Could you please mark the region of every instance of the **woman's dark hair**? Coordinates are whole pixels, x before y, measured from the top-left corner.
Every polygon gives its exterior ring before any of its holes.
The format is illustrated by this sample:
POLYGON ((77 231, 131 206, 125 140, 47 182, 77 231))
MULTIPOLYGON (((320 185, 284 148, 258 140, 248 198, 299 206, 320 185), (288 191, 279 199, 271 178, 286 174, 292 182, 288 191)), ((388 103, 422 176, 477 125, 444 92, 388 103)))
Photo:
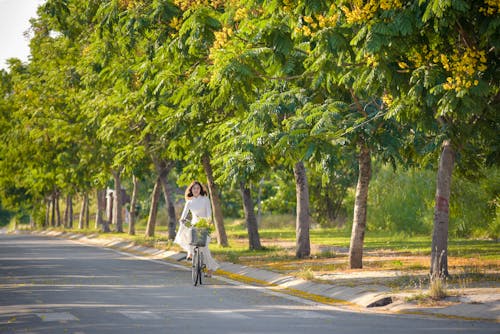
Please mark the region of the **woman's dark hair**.
POLYGON ((186 200, 190 199, 194 196, 192 192, 192 188, 194 185, 198 185, 200 188, 200 195, 205 196, 207 195, 207 192, 204 186, 198 181, 193 181, 186 189, 185 194, 185 198, 186 200))

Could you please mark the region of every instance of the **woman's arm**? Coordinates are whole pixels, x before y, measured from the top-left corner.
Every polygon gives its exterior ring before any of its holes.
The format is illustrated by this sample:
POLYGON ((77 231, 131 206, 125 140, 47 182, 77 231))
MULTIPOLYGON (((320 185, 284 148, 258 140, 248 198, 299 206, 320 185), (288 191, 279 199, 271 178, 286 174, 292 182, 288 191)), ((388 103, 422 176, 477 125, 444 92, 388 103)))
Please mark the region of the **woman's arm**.
POLYGON ((187 200, 186 202, 182 213, 180 219, 181 222, 185 221, 187 217, 189 212, 189 208, 190 200, 187 200))
POLYGON ((206 198, 205 203, 206 208, 205 208, 207 216, 210 220, 212 219, 212 215, 211 202, 207 195, 205 198, 206 198))

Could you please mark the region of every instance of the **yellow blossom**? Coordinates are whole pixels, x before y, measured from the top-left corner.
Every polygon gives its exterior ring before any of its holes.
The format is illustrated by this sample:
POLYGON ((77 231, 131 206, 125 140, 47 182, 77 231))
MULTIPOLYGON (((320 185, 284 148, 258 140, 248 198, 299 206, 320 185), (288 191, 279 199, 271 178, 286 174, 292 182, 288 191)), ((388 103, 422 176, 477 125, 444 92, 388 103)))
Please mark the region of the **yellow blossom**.
POLYGON ((220 49, 224 47, 227 44, 229 37, 233 35, 233 29, 230 27, 223 27, 222 31, 218 31, 214 32, 215 40, 213 46, 214 49, 220 49))
POLYGON ((406 69, 408 68, 408 64, 407 64, 404 62, 398 62, 398 66, 402 69, 406 69))
POLYGON ((311 35, 311 31, 309 27, 308 26, 304 26, 302 29, 305 36, 309 36, 311 35))
POLYGON ((376 59, 373 55, 365 55, 366 62, 368 66, 376 67, 378 65, 378 61, 376 59))
POLYGON ((303 18, 305 22, 309 23, 310 25, 313 21, 313 18, 309 16, 304 16, 303 18))
POLYGON ((393 98, 391 94, 386 93, 386 94, 383 95, 382 98, 384 104, 389 107, 391 106, 393 102, 393 98))
MULTIPOLYGON (((485 51, 467 47, 456 47, 452 54, 442 54, 436 49, 429 50, 425 45, 419 50, 415 50, 408 59, 417 67, 433 65, 434 66, 441 66, 449 74, 443 86, 444 90, 454 90, 458 92, 465 90, 478 85, 477 78, 481 76, 483 72, 487 70, 487 60, 485 51)), ((398 63, 400 68, 403 68, 401 63, 398 63)))
POLYGON ((86 57, 87 56, 89 55, 91 51, 90 46, 87 45, 87 46, 82 49, 82 56, 86 57))
POLYGON ((379 9, 382 10, 390 10, 402 8, 402 4, 401 0, 370 0, 366 1, 360 0, 355 0, 351 2, 351 8, 342 5, 341 9, 344 13, 346 17, 347 23, 360 23, 371 19, 379 9))
POLYGON ((238 8, 235 13, 234 20, 236 21, 240 21, 248 17, 248 9, 246 8, 238 8))
POLYGON ((181 26, 182 20, 176 17, 174 17, 171 21, 169 25, 172 28, 176 30, 179 30, 180 26, 181 26))
POLYGON ((481 7, 479 10, 479 11, 487 16, 495 15, 496 14, 500 14, 500 1, 498 0, 484 0, 485 7, 481 7))
POLYGON ((189 9, 194 9, 209 4, 209 1, 207 0, 174 0, 174 3, 180 8, 184 11, 188 10, 189 9))

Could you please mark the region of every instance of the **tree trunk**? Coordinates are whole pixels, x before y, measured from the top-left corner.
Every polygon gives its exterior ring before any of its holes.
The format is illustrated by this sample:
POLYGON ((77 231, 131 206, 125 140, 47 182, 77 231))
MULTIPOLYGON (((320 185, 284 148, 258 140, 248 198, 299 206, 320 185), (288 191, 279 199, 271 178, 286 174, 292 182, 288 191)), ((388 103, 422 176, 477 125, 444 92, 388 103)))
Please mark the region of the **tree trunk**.
POLYGON ((66 196, 65 205, 65 209, 63 219, 63 223, 64 227, 68 227, 69 216, 69 212, 68 199, 70 195, 68 195, 66 196))
POLYGON ((362 268, 363 247, 366 225, 367 209, 368 191, 371 174, 371 154, 369 148, 364 144, 363 144, 358 158, 359 170, 358 180, 356 190, 354 210, 353 221, 349 253, 349 261, 351 269, 362 268))
POLYGON ((162 178, 162 188, 167 190, 163 190, 164 196, 166 202, 168 217, 168 236, 169 240, 174 240, 176 235, 176 225, 177 225, 175 209, 173 191, 167 181, 167 177, 163 180, 162 178))
POLYGON ((89 196, 87 192, 84 194, 85 210, 85 228, 89 229, 90 219, 90 209, 89 196))
POLYGON ((56 204, 55 194, 52 194, 51 199, 51 208, 52 212, 51 213, 51 227, 55 227, 55 215, 56 215, 55 211, 56 207, 55 202, 56 204))
POLYGON ((257 205, 257 226, 260 226, 262 218, 262 199, 261 201, 262 195, 262 187, 264 180, 264 178, 261 178, 258 184, 258 188, 257 205))
POLYGON ((113 206, 112 223, 115 227, 115 231, 121 233, 123 232, 122 206, 122 200, 121 181, 120 177, 121 173, 121 169, 120 171, 114 171, 112 172, 114 180, 114 190, 113 197, 114 199, 113 206))
POLYGON ((50 220, 50 203, 51 203, 49 199, 46 199, 46 207, 45 220, 43 226, 45 228, 49 226, 50 220))
POLYGON ((258 250, 262 249, 259 235, 258 230, 257 220, 254 211, 254 205, 250 189, 246 186, 244 182, 240 182, 240 186, 243 202, 246 223, 248 232, 249 244, 249 250, 258 250))
POLYGON ((86 205, 85 196, 82 197, 82 202, 81 207, 79 219, 79 229, 84 229, 85 214, 86 210, 86 205))
POLYGON ((146 229, 145 236, 149 237, 153 237, 155 233, 156 218, 157 216, 158 207, 161 191, 161 182, 159 178, 158 178, 154 186, 151 199, 151 205, 146 229))
POLYGON ((112 222, 113 210, 113 206, 114 198, 113 191, 109 189, 103 190, 104 192, 104 196, 103 200, 105 204, 104 205, 104 216, 103 223, 101 231, 106 233, 111 232, 111 228, 110 226, 112 222))
POLYGON ((109 189, 107 189, 106 192, 106 214, 108 225, 112 223, 113 221, 113 211, 114 195, 114 191, 109 189))
POLYGON ((455 156, 455 152, 449 140, 443 142, 443 146, 439 163, 437 179, 435 204, 434 215, 434 225, 432 241, 431 258, 431 275, 436 274, 442 277, 446 277, 450 274, 448 273, 447 258, 448 231, 449 221, 449 204, 451 189, 451 182, 455 156))
POLYGON ((342 209, 342 204, 347 192, 347 188, 344 188, 344 186, 340 196, 339 195, 338 199, 335 204, 334 215, 333 220, 336 220, 340 213, 341 207, 342 209))
POLYGON ((66 226, 71 229, 72 227, 73 229, 73 208, 72 195, 68 195, 66 200, 66 204, 68 209, 68 217, 67 224, 66 226))
POLYGON ((296 187, 296 253, 296 257, 299 258, 310 256, 310 240, 309 231, 310 227, 309 214, 309 194, 306 170, 302 161, 295 163, 294 172, 296 187))
POLYGON ((102 189, 98 189, 96 192, 96 207, 97 205, 96 214, 95 225, 95 229, 100 229, 102 226, 104 222, 104 217, 105 199, 105 195, 106 191, 102 189))
POLYGON ((214 181, 212 169, 209 156, 205 153, 202 157, 202 163, 205 173, 207 177, 208 186, 210 194, 210 199, 212 204, 214 220, 216 229, 216 234, 218 245, 225 247, 229 246, 228 242, 223 220, 223 216, 217 186, 214 181))
POLYGON ((138 180, 136 176, 134 175, 132 176, 133 188, 130 205, 130 216, 129 229, 128 234, 131 235, 135 235, 135 229, 136 211, 136 207, 135 209, 137 198, 138 184, 138 180))
POLYGON ((173 203, 173 199, 172 192, 168 183, 168 176, 173 167, 173 162, 163 160, 159 161, 154 158, 153 160, 157 171, 161 186, 164 196, 165 203, 167 208, 168 223, 168 235, 170 240, 174 240, 176 233, 176 218, 175 207, 173 203))
POLYGON ((59 227, 61 226, 61 217, 59 201, 59 192, 56 191, 54 195, 55 197, 55 203, 56 221, 56 226, 59 227))

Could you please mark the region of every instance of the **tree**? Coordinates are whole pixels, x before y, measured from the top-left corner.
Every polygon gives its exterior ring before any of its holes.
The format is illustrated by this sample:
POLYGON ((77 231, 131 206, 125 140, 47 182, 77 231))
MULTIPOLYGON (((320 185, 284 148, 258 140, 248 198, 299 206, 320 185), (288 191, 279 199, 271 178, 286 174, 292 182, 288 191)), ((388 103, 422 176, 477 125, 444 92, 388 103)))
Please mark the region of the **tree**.
MULTIPOLYGON (((175 232, 175 213, 166 182, 169 169, 164 168, 165 161, 157 158, 156 147, 156 128, 151 125, 158 121, 156 115, 158 107, 157 96, 150 83, 155 70, 149 70, 148 65, 157 50, 156 44, 162 45, 164 38, 163 24, 157 25, 159 21, 171 18, 175 10, 170 3, 163 4, 157 3, 143 7, 137 3, 119 2, 110 2, 101 4, 97 12, 97 19, 99 23, 93 33, 89 44, 85 50, 90 57, 82 59, 82 68, 85 64, 86 82, 89 91, 86 112, 92 116, 101 145, 101 155, 105 155, 108 162, 102 173, 112 173, 124 177, 138 176, 149 172, 150 162, 154 162, 156 171, 159 175, 168 207, 170 236, 175 232), (96 105, 101 106, 97 112, 93 109, 96 105)), ((114 215, 113 218, 119 219, 119 215, 114 215)), ((122 212, 115 206, 118 212, 122 212)))
POLYGON ((399 148, 405 135, 405 128, 396 123, 394 118, 389 117, 386 99, 387 86, 390 82, 387 73, 376 66, 376 60, 371 55, 367 46, 359 42, 360 35, 365 36, 366 26, 353 24, 350 15, 363 15, 365 7, 370 9, 379 7, 378 1, 370 1, 366 6, 361 2, 345 2, 346 6, 339 7, 335 4, 327 4, 320 1, 301 2, 293 8, 286 6, 286 10, 300 17, 294 24, 295 38, 303 44, 308 56, 304 61, 305 73, 311 77, 310 86, 313 92, 310 106, 298 116, 304 119, 303 123, 310 124, 311 135, 322 141, 335 145, 349 148, 350 153, 345 148, 341 149, 349 156, 354 152, 358 157, 358 175, 349 258, 351 268, 362 268, 362 254, 367 215, 367 204, 372 158, 376 157, 394 164, 399 157, 399 148))
MULTIPOLYGON (((220 26, 215 18, 217 13, 213 8, 196 3, 179 3, 179 7, 183 10, 183 14, 171 22, 177 22, 171 44, 165 46, 161 52, 162 60, 166 55, 171 61, 169 67, 163 67, 158 76, 158 89, 164 97, 164 105, 159 109, 160 115, 164 120, 160 132, 170 134, 171 141, 165 145, 169 147, 170 151, 183 153, 175 155, 186 163, 202 166, 208 184, 213 210, 218 244, 228 246, 220 201, 218 187, 214 180, 210 148, 213 144, 208 141, 210 128, 204 125, 213 122, 217 115, 216 110, 212 109, 206 77, 206 61, 208 53, 208 48, 213 38, 213 31, 220 26)), ((197 169, 189 166, 187 168, 197 169)))
POLYGON ((423 152, 426 156, 440 154, 435 204, 434 227, 431 257, 431 273, 448 276, 447 259, 447 244, 449 217, 450 187, 455 160, 465 174, 473 174, 478 165, 491 164, 497 162, 498 152, 494 143, 498 127, 498 105, 499 101, 498 58, 500 35, 497 28, 500 20, 497 14, 499 6, 490 2, 474 1, 431 1, 413 1, 403 4, 397 0, 389 3, 375 2, 360 7, 352 6, 342 8, 347 22, 359 32, 350 42, 366 52, 387 79, 387 88, 390 112, 405 124, 411 124, 426 135, 426 145, 423 152))
POLYGON ((231 101, 230 106, 240 102, 244 105, 253 99, 255 107, 248 117, 253 119, 255 128, 252 135, 261 147, 264 142, 272 149, 275 156, 283 152, 278 153, 284 146, 287 154, 293 155, 288 159, 282 160, 290 169, 296 168, 297 196, 300 200, 297 204, 297 256, 302 258, 310 254, 309 235, 309 201, 305 171, 302 160, 306 146, 297 147, 295 135, 286 133, 284 119, 296 112, 300 107, 302 95, 295 85, 278 76, 300 75, 302 68, 300 64, 305 55, 299 50, 294 50, 289 27, 287 23, 290 18, 280 10, 269 9, 256 2, 242 3, 236 2, 226 9, 227 16, 221 30, 215 34, 216 38, 209 56, 213 60, 211 84, 217 94, 214 103, 227 100, 231 101), (272 83, 266 83, 265 79, 274 79, 272 83), (264 115, 268 110, 271 115, 264 115), (263 139, 271 136, 271 140, 263 139))
MULTIPOLYGON (((13 145, 11 149, 18 154, 17 160, 25 159, 21 170, 16 174, 22 176, 28 190, 32 195, 31 205, 36 208, 38 201, 52 193, 55 199, 63 192, 73 194, 82 189, 87 189, 90 183, 89 177, 92 173, 91 163, 80 158, 88 153, 87 138, 80 111, 77 97, 81 89, 79 72, 75 69, 80 49, 78 37, 88 17, 75 15, 70 27, 66 17, 62 20, 55 19, 55 15, 70 15, 70 13, 80 13, 74 5, 70 11, 67 3, 59 1, 48 1, 38 9, 39 18, 32 21, 34 35, 30 44, 32 56, 30 64, 25 67, 22 75, 16 75, 16 87, 12 97, 18 100, 12 122, 15 125, 9 135, 13 145), (31 147, 23 148, 26 142, 36 143, 31 147)), ((92 16, 92 10, 88 7, 85 15, 92 16)))

